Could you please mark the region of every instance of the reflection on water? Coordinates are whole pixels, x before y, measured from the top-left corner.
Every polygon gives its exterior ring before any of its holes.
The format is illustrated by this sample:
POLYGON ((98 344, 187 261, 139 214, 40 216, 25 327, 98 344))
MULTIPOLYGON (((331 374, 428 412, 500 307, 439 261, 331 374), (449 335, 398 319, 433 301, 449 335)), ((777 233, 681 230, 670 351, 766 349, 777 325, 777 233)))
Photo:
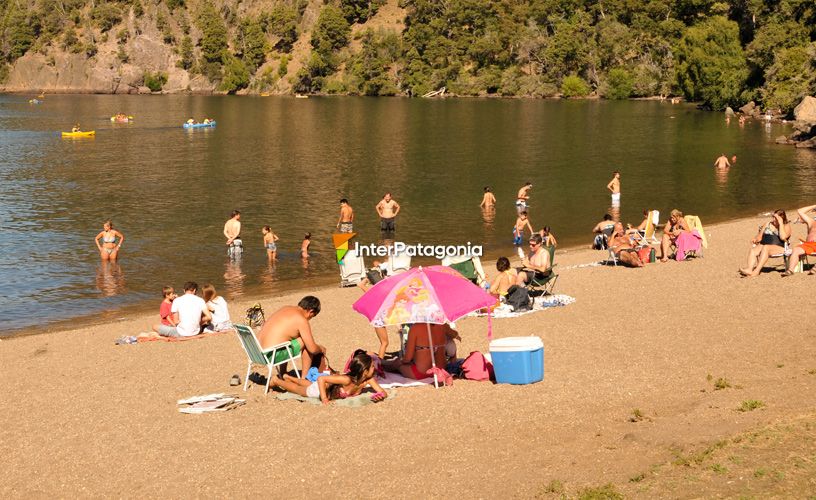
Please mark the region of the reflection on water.
POLYGON ((110 297, 120 295, 125 293, 125 276, 121 266, 117 261, 101 261, 97 267, 96 278, 96 288, 101 292, 103 296, 110 297))
POLYGON ((229 299, 259 291, 276 292, 338 276, 331 236, 335 229, 338 199, 348 198, 356 209, 355 230, 360 244, 400 241, 428 244, 483 244, 488 257, 511 250, 517 188, 529 181, 536 186, 528 213, 536 229, 549 224, 562 245, 589 243, 589 231, 606 209, 624 221, 638 222, 642 208, 667 211, 676 207, 701 216, 706 224, 727 218, 804 204, 816 194, 816 153, 772 144, 769 138, 791 133, 788 125, 757 123, 729 127, 720 114, 700 112, 691 105, 643 102, 448 99, 443 101, 362 98, 258 99, 229 96, 50 96, 39 106, 29 106, 25 97, 0 95, 0 212, 6 215, 0 237, 0 324, 5 330, 145 302, 153 308, 158 287, 168 284, 178 287, 185 281, 210 282, 229 299), (111 217, 127 237, 127 251, 119 260, 127 270, 127 286, 121 267, 102 268, 91 238, 99 232, 98 223, 111 217), (235 207, 241 210, 246 245, 240 261, 226 263, 222 223, 235 207), (390 190, 401 205, 398 234, 382 235, 374 205, 390 190), (612 167, 625 175, 627 207, 610 207, 606 182, 612 167), (279 261, 270 267, 260 234, 262 225, 270 225, 279 237, 279 261), (710 173, 712 161, 723 150, 741 157, 726 179, 710 173), (95 140, 63 141, 58 132, 78 122, 97 131, 95 140), (191 116, 216 118, 218 127, 185 131, 180 125, 191 116), (498 200, 495 210, 482 212, 475 207, 487 184, 498 200), (125 128, 109 122, 115 111, 133 115, 137 120, 125 128), (303 232, 312 232, 309 261, 299 258, 303 232), (39 315, 19 314, 37 296, 39 315))

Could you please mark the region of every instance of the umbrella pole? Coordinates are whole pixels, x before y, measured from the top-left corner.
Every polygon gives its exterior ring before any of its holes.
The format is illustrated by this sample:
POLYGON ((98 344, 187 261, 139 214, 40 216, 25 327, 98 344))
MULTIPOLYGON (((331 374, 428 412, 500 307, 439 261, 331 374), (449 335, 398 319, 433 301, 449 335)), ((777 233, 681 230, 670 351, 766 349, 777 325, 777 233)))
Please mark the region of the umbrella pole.
MULTIPOLYGON (((433 346, 432 336, 430 323, 426 323, 427 327, 428 336, 429 342, 429 351, 431 355, 432 365, 433 368, 436 368, 435 359, 435 350, 433 346)), ((434 386, 438 389, 438 379, 437 375, 436 370, 433 370, 434 386)))

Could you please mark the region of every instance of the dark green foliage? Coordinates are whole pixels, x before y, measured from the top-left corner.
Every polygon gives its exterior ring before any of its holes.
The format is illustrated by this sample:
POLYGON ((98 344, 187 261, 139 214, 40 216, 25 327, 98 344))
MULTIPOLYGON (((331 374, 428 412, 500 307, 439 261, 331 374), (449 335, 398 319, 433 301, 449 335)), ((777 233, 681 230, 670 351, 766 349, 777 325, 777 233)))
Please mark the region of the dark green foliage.
POLYGON ((677 81, 686 98, 695 101, 702 101, 717 111, 729 106, 736 107, 742 103, 741 96, 746 87, 746 81, 748 77, 748 69, 743 50, 740 44, 737 24, 721 16, 715 16, 687 30, 678 47, 677 56, 677 81))
POLYGON ((170 11, 172 11, 178 8, 182 8, 186 5, 184 0, 164 0, 167 7, 170 11))
POLYGON ((129 57, 125 49, 124 45, 119 44, 117 52, 117 58, 121 63, 125 63, 129 62, 129 57))
POLYGON ((338 8, 331 5, 325 5, 321 11, 312 33, 311 44, 314 50, 325 56, 347 45, 349 40, 350 31, 350 26, 338 8))
POLYGON ((265 34, 259 21, 254 19, 244 19, 239 25, 234 43, 235 49, 235 55, 239 57, 243 60, 249 71, 254 72, 260 65, 264 63, 269 46, 265 34))
POLYGON ((775 55, 775 60, 766 73, 766 83, 762 90, 762 99, 766 107, 787 112, 793 109, 805 95, 813 95, 816 91, 816 43, 806 47, 795 47, 782 49, 775 55))
POLYGON ((163 11, 159 8, 156 18, 156 24, 157 28, 161 31, 164 43, 171 44, 175 41, 175 37, 173 33, 172 28, 168 20, 163 11))
POLYGON ((117 33, 117 41, 121 44, 125 43, 128 39, 129 37, 129 33, 127 29, 128 28, 121 28, 117 33))
POLYGON ((35 41, 36 37, 35 31, 29 19, 27 19, 25 12, 21 10, 16 10, 10 17, 6 34, 6 42, 8 46, 6 57, 11 63, 26 53, 35 41))
POLYGON ((340 7, 345 18, 350 23, 361 23, 366 21, 376 13, 380 6, 384 4, 384 0, 340 0, 340 7))
POLYGON ((226 62, 223 71, 224 71, 223 78, 220 85, 220 89, 229 93, 233 93, 238 90, 245 88, 249 85, 250 75, 249 71, 243 60, 235 57, 230 57, 226 62))
POLYGON ((138 18, 142 17, 144 15, 144 11, 143 6, 140 0, 134 0, 132 5, 133 11, 135 17, 138 18))
POLYGON ((607 79, 607 89, 604 96, 609 99, 625 99, 631 97, 633 90, 634 80, 631 74, 626 70, 622 68, 615 68, 609 71, 607 79))
POLYGON ((393 95, 397 93, 397 89, 389 73, 391 65, 395 63, 401 51, 399 37, 393 32, 383 32, 375 33, 371 30, 366 30, 362 36, 362 48, 349 62, 349 72, 356 77, 360 83, 357 90, 360 94, 373 96, 380 95, 393 95))
POLYGON ((81 40, 77 36, 75 29, 70 29, 65 32, 61 46, 65 50, 67 50, 72 53, 77 54, 84 52, 85 47, 81 40))
POLYGON ((283 78, 288 72, 289 55, 283 55, 280 60, 279 66, 278 69, 278 77, 283 78))
POLYGON ((100 3, 90 11, 91 18, 94 22, 94 25, 104 32, 109 30, 122 20, 122 10, 114 4, 110 3, 100 3))
POLYGON ((194 49, 192 41, 189 35, 185 35, 182 39, 181 45, 179 51, 180 60, 178 62, 178 66, 183 69, 189 70, 193 67, 194 61, 194 49))
POLYGON ((291 50, 292 46, 298 38, 298 13, 294 8, 279 5, 267 13, 261 15, 259 20, 265 32, 280 38, 275 45, 276 49, 287 52, 291 50))
POLYGON ((168 77, 166 73, 160 72, 152 73, 147 71, 144 75, 144 85, 149 88, 152 92, 156 92, 160 91, 165 83, 167 83, 168 77))
POLYGON ((210 1, 207 0, 201 4, 201 9, 196 20, 196 24, 201 31, 202 35, 200 42, 202 58, 205 63, 211 63, 222 64, 227 54, 227 32, 226 27, 218 12, 210 1))

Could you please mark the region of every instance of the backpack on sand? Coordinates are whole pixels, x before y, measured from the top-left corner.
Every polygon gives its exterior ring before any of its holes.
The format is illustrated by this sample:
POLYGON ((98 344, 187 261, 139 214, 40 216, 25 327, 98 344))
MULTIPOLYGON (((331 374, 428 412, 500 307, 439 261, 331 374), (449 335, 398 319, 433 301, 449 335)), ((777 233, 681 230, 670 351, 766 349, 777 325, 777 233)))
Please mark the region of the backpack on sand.
POLYGON ((461 366, 462 377, 469 380, 483 381, 494 380, 493 368, 492 364, 488 362, 483 354, 478 351, 472 351, 463 362, 461 366))
POLYGON ((532 307, 529 294, 526 288, 521 287, 517 285, 514 285, 507 289, 509 290, 505 298, 507 304, 511 305, 514 311, 530 310, 532 307))

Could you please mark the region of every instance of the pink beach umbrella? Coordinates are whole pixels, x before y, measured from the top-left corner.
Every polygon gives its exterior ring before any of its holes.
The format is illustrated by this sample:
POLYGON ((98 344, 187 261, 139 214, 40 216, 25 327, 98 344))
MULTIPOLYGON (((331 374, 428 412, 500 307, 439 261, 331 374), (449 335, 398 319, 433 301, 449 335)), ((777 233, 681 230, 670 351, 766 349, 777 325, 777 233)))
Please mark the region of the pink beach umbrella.
MULTIPOLYGON (((377 283, 353 304, 352 308, 366 317, 372 325, 376 327, 409 323, 428 323, 429 345, 432 345, 430 324, 443 324, 453 322, 473 311, 494 305, 497 302, 495 298, 451 268, 443 266, 431 266, 414 268, 406 272, 389 277, 377 283)), ((488 328, 488 338, 492 337, 491 324, 488 328)), ((437 374, 434 372, 434 383, 438 386, 437 374)), ((432 354, 432 366, 436 368, 435 359, 432 354)))

